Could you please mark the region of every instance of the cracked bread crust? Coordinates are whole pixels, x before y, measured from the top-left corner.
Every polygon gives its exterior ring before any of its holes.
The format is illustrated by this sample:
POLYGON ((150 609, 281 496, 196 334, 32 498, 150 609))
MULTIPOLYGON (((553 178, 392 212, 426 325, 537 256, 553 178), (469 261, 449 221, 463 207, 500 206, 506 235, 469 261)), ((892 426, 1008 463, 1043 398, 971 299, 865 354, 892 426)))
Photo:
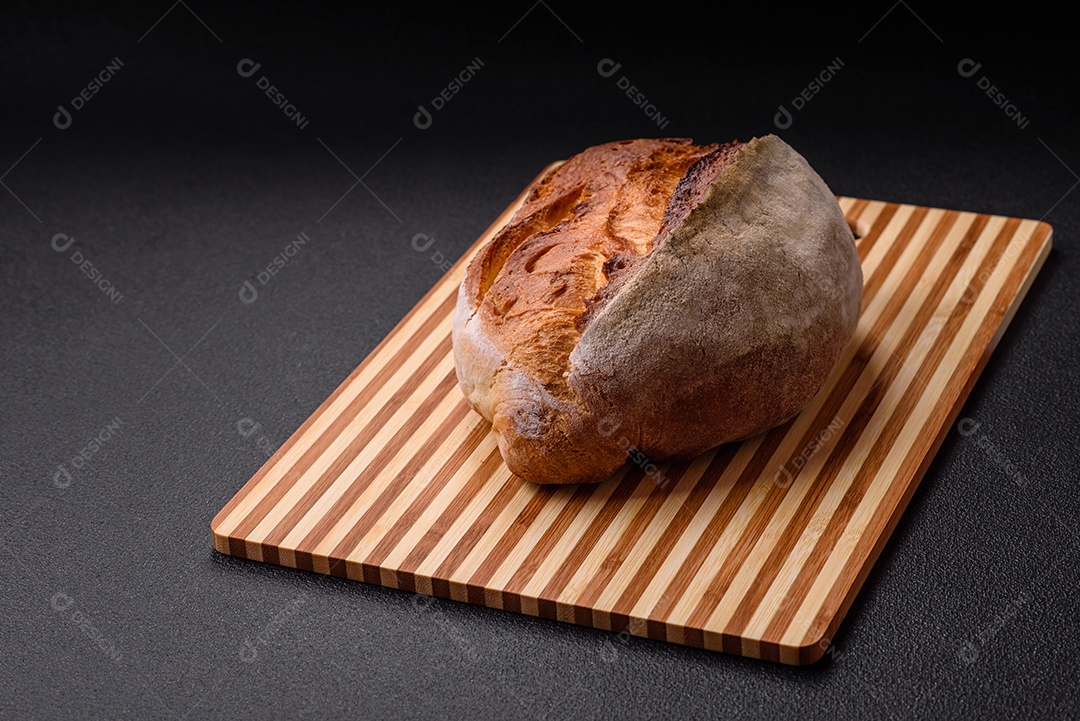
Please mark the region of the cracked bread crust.
POLYGON ((743 143, 697 146, 685 139, 623 141, 589 148, 550 172, 533 186, 521 210, 469 264, 459 294, 452 330, 458 381, 471 406, 493 424, 504 461, 515 474, 538 483, 599 482, 620 469, 632 448, 657 461, 688 459, 718 444, 757 434, 794 416, 819 389, 855 330, 863 281, 852 235, 831 192, 801 156, 773 135, 743 143))

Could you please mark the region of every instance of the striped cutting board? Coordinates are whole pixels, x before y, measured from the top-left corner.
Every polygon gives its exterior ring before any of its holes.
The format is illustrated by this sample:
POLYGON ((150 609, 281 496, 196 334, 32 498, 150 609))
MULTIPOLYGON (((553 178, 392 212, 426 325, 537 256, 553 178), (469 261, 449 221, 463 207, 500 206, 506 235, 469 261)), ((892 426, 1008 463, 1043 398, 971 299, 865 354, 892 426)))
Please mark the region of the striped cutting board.
MULTIPOLYGON (((468 409, 456 384, 450 341, 451 316, 465 260, 459 261, 212 520, 214 547, 222 553, 620 632, 793 664, 819 660, 982 368, 1050 250, 1051 227, 1042 222, 840 197, 840 203, 855 231, 865 279, 862 319, 855 338, 824 388, 801 414, 781 428, 661 470, 666 484, 631 466, 599 486, 538 487, 516 478, 504 467, 488 424, 468 409)), ((486 242, 522 203, 523 196, 502 214, 466 256, 486 242)))

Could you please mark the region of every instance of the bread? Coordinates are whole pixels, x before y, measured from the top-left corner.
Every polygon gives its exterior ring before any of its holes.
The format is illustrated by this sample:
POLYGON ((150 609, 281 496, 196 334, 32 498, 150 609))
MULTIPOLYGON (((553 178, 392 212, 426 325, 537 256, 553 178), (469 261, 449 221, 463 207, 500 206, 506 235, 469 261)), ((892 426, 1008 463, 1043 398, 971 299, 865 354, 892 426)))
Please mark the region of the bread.
POLYGON ((610 477, 628 460, 685 461, 719 444, 754 436, 795 416, 819 390, 855 331, 861 302, 862 274, 852 233, 833 194, 804 158, 775 135, 742 142, 696 146, 688 139, 632 139, 588 148, 537 180, 511 221, 470 261, 458 294, 452 336, 458 382, 472 408, 492 423, 501 453, 511 472, 536 483, 596 483, 610 477))

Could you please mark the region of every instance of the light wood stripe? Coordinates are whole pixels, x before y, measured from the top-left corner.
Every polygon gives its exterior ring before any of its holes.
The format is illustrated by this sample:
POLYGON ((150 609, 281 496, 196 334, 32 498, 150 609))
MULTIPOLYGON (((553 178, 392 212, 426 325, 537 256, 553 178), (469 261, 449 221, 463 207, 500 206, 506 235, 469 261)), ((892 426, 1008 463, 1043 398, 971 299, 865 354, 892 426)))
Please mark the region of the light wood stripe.
MULTIPOLYGON (((822 535, 831 513, 837 512, 836 496, 844 486, 842 478, 822 486, 821 494, 815 497, 812 504, 800 508, 801 531, 788 528, 785 547, 791 547, 781 567, 778 553, 774 549, 764 567, 768 570, 757 578, 754 592, 739 601, 739 612, 729 625, 726 633, 766 638, 775 637, 794 614, 793 600, 805 594, 804 584, 807 577, 803 570, 811 567, 821 547, 813 545, 822 535), (771 582, 770 594, 765 594, 765 589, 771 582), (772 592, 772 588, 783 589, 783 593, 772 592), (821 501, 821 507, 815 510, 814 505, 821 501), (747 617, 752 613, 753 619, 747 617)), ((956 253, 957 239, 963 236, 971 226, 972 216, 962 220, 956 213, 949 213, 937 231, 949 233, 934 263, 945 253, 956 253)), ((931 326, 929 319, 926 324, 912 326, 912 330, 921 329, 920 338, 931 326)), ((836 473, 839 469, 833 458, 829 473, 836 473)), ((944 285, 936 285, 934 290, 943 289, 944 285)), ((904 358, 905 364, 911 360, 909 356, 904 358)), ((908 345, 901 341, 900 347, 908 345)), ((917 351, 924 346, 916 346, 917 351)))
MULTIPOLYGON (((349 555, 349 560, 360 565, 364 580, 372 581, 380 577, 379 571, 388 555, 396 548, 411 529, 418 528, 421 515, 427 511, 440 492, 445 491, 452 475, 458 473, 467 460, 475 455, 482 444, 492 442, 489 426, 473 413, 461 427, 469 429, 460 446, 451 446, 449 454, 437 456, 442 463, 432 479, 412 496, 403 495, 400 500, 409 502, 404 511, 394 516, 392 525, 384 524, 381 535, 375 540, 370 541, 371 548, 358 544, 349 555)), ((482 454, 487 455, 490 451, 484 450, 482 454)), ((402 504, 395 502, 399 509, 402 504)))
MULTIPOLYGON (((747 559, 731 581, 723 599, 708 618, 709 625, 724 627, 724 639, 742 638, 742 630, 751 612, 760 604, 782 562, 791 551, 794 544, 806 531, 807 513, 815 507, 824 492, 843 480, 831 476, 845 463, 848 454, 858 451, 866 436, 866 424, 870 417, 866 409, 876 403, 887 384, 889 366, 899 360, 895 349, 882 342, 878 346, 874 359, 845 400, 845 405, 835 417, 843 422, 838 440, 831 445, 832 455, 827 454, 828 449, 817 448, 806 464, 794 470, 791 486, 778 493, 781 498, 762 538, 771 551, 747 559)), ((899 287, 910 288, 917 281, 925 262, 915 262, 899 287)), ((875 329, 897 317, 898 304, 889 303, 883 318, 875 325, 875 329)), ((708 607, 699 605, 696 624, 703 624, 708 607)), ((929 261, 928 253, 919 254, 919 261, 929 261)), ((904 297, 905 292, 890 296, 889 301, 904 297)), ((920 246, 926 251, 935 247, 930 243, 920 246)), ((786 461, 786 467, 791 468, 794 456, 786 461)), ((869 335, 875 342, 878 338, 874 330, 869 335)), ((750 655, 744 644, 743 653, 750 655)))
MULTIPOLYGON (((791 539, 790 543, 778 544, 765 562, 765 567, 773 571, 756 579, 760 585, 740 599, 739 610, 741 614, 730 620, 725 631, 726 635, 770 638, 760 629, 756 635, 747 632, 748 619, 755 611, 770 604, 763 603, 763 592, 781 569, 782 557, 799 540, 810 546, 819 534, 824 534, 826 541, 830 538, 827 525, 845 517, 847 506, 831 503, 830 498, 842 497, 848 501, 858 493, 861 471, 849 488, 848 478, 837 475, 842 468, 862 468, 880 456, 872 453, 883 444, 877 440, 882 431, 891 443, 890 431, 902 427, 907 415, 895 407, 901 392, 907 391, 906 399, 923 390, 907 382, 896 382, 897 376, 909 368, 909 362, 913 360, 908 354, 916 339, 924 330, 940 296, 932 295, 923 299, 913 292, 904 311, 917 305, 918 309, 910 312, 913 321, 898 341, 890 338, 890 355, 874 387, 875 392, 864 400, 856 417, 832 449, 821 475, 815 481, 815 488, 821 491, 809 496, 799 509, 800 517, 783 531, 785 539, 791 539), (832 512, 818 517, 818 523, 808 529, 811 518, 819 509, 819 503, 832 512)), ((797 597, 805 591, 794 585, 787 589, 787 596, 797 597)), ((781 626, 783 622, 786 609, 774 611, 774 621, 781 626)), ((813 560, 803 560, 803 569, 814 569, 813 560)), ((967 254, 961 248, 952 257, 967 254)), ((894 335, 900 331, 895 325, 890 330, 894 335)), ((942 282, 933 288, 942 289, 946 286, 942 282)))
MULTIPOLYGON (((806 598, 810 605, 819 605, 814 621, 800 632, 793 624, 786 635, 798 638, 799 648, 813 647, 813 639, 831 636, 904 508, 914 489, 911 481, 904 483, 905 478, 920 479, 945 434, 951 426, 974 382, 993 349, 992 339, 1001 335, 1003 325, 1011 318, 1049 252, 1052 232, 1050 226, 1041 222, 1030 237, 1018 235, 1013 239, 1023 245, 1013 264, 1003 263, 995 273, 998 284, 986 283, 979 295, 988 298, 997 291, 993 306, 981 303, 970 311, 970 319, 979 326, 966 345, 953 343, 944 330, 934 350, 954 346, 948 363, 942 363, 924 398, 931 402, 922 408, 924 421, 918 425, 916 438, 908 451, 903 464, 892 477, 884 475, 880 497, 870 510, 870 519, 860 518, 859 537, 844 544, 854 549, 846 556, 836 554, 815 584, 830 591, 809 593, 806 598), (843 568, 834 575, 835 567, 843 568)), ((950 319, 967 314, 957 304, 950 319)), ((812 659, 802 657, 791 662, 804 663, 812 659)))
MULTIPOLYGON (((352 422, 334 432, 328 431, 312 446, 306 467, 296 464, 277 486, 285 492, 271 509, 252 514, 245 522, 249 524, 248 538, 266 546, 290 545, 289 536, 308 526, 307 519, 333 484, 346 477, 349 466, 359 460, 366 466, 370 463, 370 455, 385 448, 385 441, 411 418, 410 405, 416 406, 433 392, 438 380, 449 375, 445 358, 449 347, 444 338, 431 354, 396 387, 384 386, 373 400, 381 408, 368 419, 359 412, 351 416, 352 422)), ((326 517, 321 508, 314 513, 315 519, 326 517)))
MULTIPOLYGON (((665 622, 681 628, 681 624, 670 622, 671 614, 680 612, 679 604, 692 578, 696 584, 691 590, 691 595, 696 597, 705 592, 708 579, 699 569, 715 567, 736 541, 734 536, 724 537, 724 532, 732 518, 749 522, 767 489, 759 489, 753 494, 753 479, 765 477, 764 468, 778 447, 786 443, 789 450, 794 448, 800 431, 809 423, 820 403, 844 398, 846 394, 831 391, 833 380, 829 380, 825 389, 796 420, 766 435, 764 444, 757 452, 736 483, 736 493, 729 497, 708 522, 693 547, 685 549, 682 566, 666 588, 643 594, 633 612, 646 614, 647 618, 665 622), (646 605, 653 599, 657 601, 655 606, 646 605)), ((895 225, 903 240, 911 236, 899 231, 900 227, 915 230, 908 223, 909 213, 896 214, 897 207, 885 207, 885 213, 878 215, 865 240, 872 244, 877 236, 895 225)), ((871 302, 878 286, 874 256, 867 257, 867 288, 863 304, 871 302)), ((844 357, 833 376, 843 369, 850 374, 849 357, 844 357)), ((817 430, 806 430, 798 448, 804 447, 817 430)), ((820 418, 829 418, 836 414, 834 407, 820 418)), ((680 641, 693 643, 694 641, 680 637, 680 641)), ((742 526, 737 526, 735 532, 742 530, 742 526)), ((825 422, 819 419, 818 427, 825 422)))
MULTIPOLYGON (((467 439, 472 429, 465 421, 470 411, 463 399, 451 393, 447 395, 440 407, 428 421, 438 421, 438 426, 429 434, 422 426, 416 434, 425 440, 423 445, 405 457, 406 463, 398 470, 389 483, 379 488, 378 497, 365 502, 363 498, 341 519, 340 526, 345 530, 330 553, 329 557, 350 559, 350 552, 371 532, 383 535, 389 530, 382 518, 389 512, 393 513, 393 503, 406 495, 406 489, 412 481, 421 481, 430 476, 432 470, 425 470, 439 459, 447 456, 467 439), (445 413, 441 411, 448 403, 449 407, 445 413)), ((338 538, 331 534, 330 540, 338 538)))
MULTIPOLYGON (((629 613, 634 611, 632 601, 637 602, 642 613, 648 613, 650 599, 654 602, 669 605, 675 595, 681 591, 678 587, 663 589, 644 588, 649 581, 658 582, 664 576, 656 574, 657 566, 667 558, 675 544, 693 518, 705 496, 708 485, 715 482, 730 460, 737 446, 728 446, 715 466, 709 468, 688 501, 678 508, 680 512, 689 511, 690 515, 678 516, 667 526, 649 536, 661 539, 643 560, 643 567, 637 574, 638 582, 627 587, 613 608, 607 604, 601 604, 600 608, 611 611, 605 614, 609 627, 621 630, 629 624, 629 613)), ((872 226, 885 204, 877 203, 871 212, 869 222, 859 216, 867 206, 867 201, 859 201, 849 219, 853 221, 861 221, 872 228, 871 232, 882 232, 884 225, 872 226)), ((653 621, 658 616, 650 614, 647 625, 649 636, 656 638, 664 638, 663 624, 653 621)), ((730 484, 748 461, 748 455, 737 467, 736 474, 725 476, 730 484)), ((715 496, 717 501, 722 500, 728 486, 723 486, 724 490, 715 496)), ((746 457, 745 451, 753 448, 752 444, 743 444, 741 453, 746 457)), ((874 265, 867 263, 865 269, 868 275, 872 272, 874 265)), ((675 555, 684 558, 691 552, 689 546, 685 546, 687 553, 675 555)), ((705 518, 711 517, 712 507, 705 510, 705 518)), ((611 591, 618 587, 617 582, 611 585, 611 591)))
MULTIPOLYGON (((507 471, 488 425, 466 406, 457 387, 449 338, 451 316, 465 258, 459 261, 216 516, 212 524, 215 548, 220 552, 584 625, 788 663, 811 663, 821 656, 1050 247, 1051 229, 1045 223, 843 197, 837 202, 861 237, 856 243, 864 272, 864 300, 857 335, 821 391, 797 417, 768 433, 711 451, 689 463, 659 468, 663 482, 630 465, 602 485, 538 488, 507 471)), ((521 195, 465 255, 487 242, 524 201, 521 195)))
MULTIPOLYGON (((787 571, 799 573, 798 578, 780 585, 786 589, 786 595, 776 603, 784 608, 771 614, 771 627, 774 632, 782 628, 795 612, 790 600, 802 597, 806 591, 804 584, 810 576, 804 571, 814 568, 817 557, 831 538, 826 532, 825 524, 832 523, 832 518, 842 518, 846 508, 831 508, 832 504, 825 502, 827 511, 818 518, 820 534, 812 535, 802 534, 799 540, 804 545, 803 552, 793 556, 795 563, 788 563, 787 571), (810 559, 804 558, 816 540, 821 541, 814 549, 810 559)), ((889 372, 893 374, 911 369, 914 361, 925 356, 929 348, 925 342, 916 346, 916 339, 930 329, 929 319, 945 292, 946 284, 940 283, 932 288, 931 294, 921 301, 918 315, 926 318, 927 322, 912 326, 904 337, 895 346, 896 356, 890 360, 889 372), (910 352, 915 347, 916 353, 910 352)), ((965 242, 952 251, 952 258, 943 264, 947 269, 943 275, 957 276, 959 262, 969 263, 980 260, 978 255, 970 255, 971 243, 965 242)), ((842 478, 840 483, 829 483, 826 489, 832 500, 846 488, 842 478)), ((910 378, 898 384, 899 389, 907 389, 921 394, 923 387, 921 383, 916 386, 910 378)), ((876 429, 889 438, 893 431, 902 427, 901 421, 876 429)), ((762 605, 757 608, 759 621, 767 616, 760 611, 767 610, 768 606, 762 605)), ((946 298, 942 303, 949 307, 953 305, 953 299, 946 298)), ((962 222, 953 229, 963 233, 964 226, 962 222)), ((880 403, 884 396, 885 391, 875 399, 875 403, 880 403)), ((893 411, 885 414, 900 418, 899 412, 893 411)), ((951 243, 946 243, 942 251, 949 252, 951 243)), ((859 470, 859 477, 863 476, 864 463, 859 470)), ((956 288, 959 284, 954 281, 948 288, 956 288)), ((985 227, 985 231, 993 231, 993 225, 985 227)), ((871 456, 871 463, 878 457, 871 456)), ((873 422, 867 413, 868 422, 873 422)))
MULTIPOLYGON (((775 476, 761 478, 756 482, 765 499, 739 538, 731 541, 737 551, 724 554, 722 561, 717 559, 720 569, 685 620, 677 615, 673 620, 694 627, 703 627, 712 616, 717 616, 716 625, 724 627, 727 613, 734 610, 723 606, 722 601, 734 594, 736 599, 747 592, 755 560, 767 561, 767 554, 754 555, 753 550, 762 544, 773 549, 773 553, 780 555, 784 552, 783 526, 808 491, 820 488, 812 476, 823 455, 820 451, 811 456, 806 465, 791 471, 792 481, 788 486, 775 483, 775 476)), ((871 358, 865 370, 854 385, 846 389, 842 386, 835 388, 829 398, 844 398, 844 403, 837 413, 832 407, 823 408, 811 426, 784 459, 781 466, 790 469, 795 458, 801 455, 835 418, 852 419, 857 403, 877 382, 877 368, 883 363, 879 360, 892 352, 880 343, 883 326, 894 321, 899 309, 898 300, 917 282, 922 259, 928 260, 928 246, 912 244, 910 248, 919 250, 916 263, 912 265, 901 281, 899 293, 889 296, 882 314, 863 341, 860 354, 871 358)), ((917 211, 908 218, 894 248, 906 247, 925 217, 925 212, 917 211)), ((850 434, 852 426, 849 420, 845 424, 845 433, 850 434)), ((882 277, 878 274, 871 278, 869 284, 882 277)))

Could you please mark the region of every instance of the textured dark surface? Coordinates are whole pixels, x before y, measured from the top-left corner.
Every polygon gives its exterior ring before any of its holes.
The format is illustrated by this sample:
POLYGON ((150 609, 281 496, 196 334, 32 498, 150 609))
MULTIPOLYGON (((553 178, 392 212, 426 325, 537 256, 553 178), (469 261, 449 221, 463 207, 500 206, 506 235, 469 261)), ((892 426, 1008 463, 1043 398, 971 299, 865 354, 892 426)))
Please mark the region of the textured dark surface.
POLYGON ((667 17, 583 16, 569 4, 528 5, 475 9, 372 11, 194 3, 162 3, 90 15, 6 5, 0 28, 4 101, 0 201, 0 360, 5 373, 0 435, 0 718, 579 717, 1074 717, 1080 713, 1076 568, 1080 557, 1078 462, 1077 192, 1076 82, 1054 29, 1065 24, 1026 4, 1015 17, 938 18, 930 6, 864 6, 835 22, 813 15, 762 20, 725 10, 724 23, 754 30, 702 43, 718 18, 695 18, 694 29, 669 30, 667 17), (1055 227, 1053 252, 960 415, 980 424, 970 436, 951 432, 838 634, 830 659, 808 669, 790 668, 599 632, 225 557, 211 551, 208 521, 441 275, 440 259, 455 259, 544 165, 597 142, 661 134, 711 142, 775 132, 774 115, 838 57, 844 64, 781 132, 840 194, 1045 219, 1055 227), (60 131, 52 115, 117 56, 124 66, 60 131), (476 57, 483 66, 420 131, 412 117, 476 57), (255 84, 265 74, 310 121, 298 129, 255 84), (669 122, 662 132, 617 86, 621 76, 638 86, 669 122), (984 74, 1029 118, 1021 129, 976 86, 984 74), (77 250, 123 295, 115 304, 71 261, 77 250), (265 286, 255 276, 303 232, 308 239, 265 286), (112 421, 115 433, 78 469, 71 460, 112 421), (235 70, 243 57, 263 64, 250 79, 235 70), (970 79, 956 71, 964 57, 983 63, 970 79), (251 305, 238 300, 245 279, 260 291, 251 305), (604 57, 622 63, 610 78, 596 72, 604 57), (63 253, 49 245, 58 232, 76 239, 63 253), (423 253, 411 245, 419 232, 436 239, 423 253), (356 179, 333 155, 365 179, 330 209, 356 179))

